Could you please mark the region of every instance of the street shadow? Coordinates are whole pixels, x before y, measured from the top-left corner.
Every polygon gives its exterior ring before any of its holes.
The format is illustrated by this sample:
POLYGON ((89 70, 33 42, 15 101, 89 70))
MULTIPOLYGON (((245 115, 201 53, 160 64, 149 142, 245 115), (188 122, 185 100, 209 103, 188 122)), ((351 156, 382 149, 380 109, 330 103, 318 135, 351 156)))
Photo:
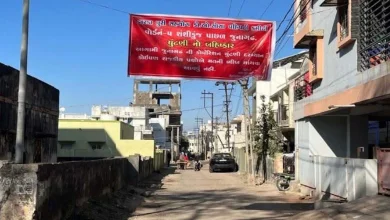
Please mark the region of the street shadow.
MULTIPOLYGON (((190 214, 191 218, 182 218, 185 219, 190 219, 194 220, 202 218, 202 220, 206 216, 216 216, 220 214, 221 210, 238 211, 252 210, 267 211, 267 214, 272 213, 276 215, 275 219, 285 218, 302 211, 313 210, 315 205, 312 203, 285 203, 285 195, 275 196, 263 196, 240 193, 241 188, 235 188, 208 190, 204 190, 197 192, 190 191, 178 192, 174 194, 167 194, 154 196, 152 205, 146 203, 140 206, 142 212, 132 215, 133 218, 143 217, 152 219, 157 214, 168 219, 171 214, 184 212, 190 214)), ((245 219, 241 216, 231 216, 231 219, 245 219)), ((273 218, 264 218, 268 220, 273 218)), ((256 220, 260 218, 252 218, 256 220)))
POLYGON ((276 211, 287 210, 313 210, 314 208, 314 204, 312 203, 253 203, 253 204, 246 206, 240 208, 240 209, 251 210, 272 210, 276 211))
POLYGON ((129 184, 129 186, 114 193, 90 199, 86 202, 81 207, 77 207, 71 216, 66 220, 102 220, 106 219, 109 220, 113 219, 118 220, 127 220, 135 210, 138 207, 150 196, 157 190, 161 190, 163 185, 162 181, 166 176, 178 174, 175 166, 171 167, 165 168, 160 172, 156 172, 139 183, 135 186, 129 184))
MULTIPOLYGON (((180 219, 189 219, 193 220, 202 219, 208 216, 219 216, 222 210, 230 211, 235 214, 228 219, 250 219, 250 215, 246 218, 242 214, 248 212, 256 215, 256 211, 265 211, 269 217, 263 219, 276 219, 287 218, 299 212, 313 209, 312 204, 306 204, 286 202, 286 196, 283 194, 278 195, 270 194, 252 194, 247 192, 241 186, 237 186, 225 188, 218 188, 195 191, 191 189, 172 192, 164 189, 164 183, 169 184, 169 179, 163 179, 169 175, 177 175, 181 173, 174 167, 164 168, 160 173, 155 173, 137 185, 137 189, 144 189, 147 195, 137 193, 135 187, 129 187, 111 195, 98 198, 88 201, 86 205, 80 208, 80 212, 67 220, 91 220, 95 219, 104 220, 109 220, 113 219, 117 220, 138 219, 158 219, 163 216, 166 219, 172 219, 170 216, 180 215, 180 219), (182 217, 180 213, 186 213, 182 217), (153 193, 158 191, 162 193, 153 193), (136 208, 139 211, 135 212, 136 208)), ((253 219, 262 219, 257 217, 253 219)))

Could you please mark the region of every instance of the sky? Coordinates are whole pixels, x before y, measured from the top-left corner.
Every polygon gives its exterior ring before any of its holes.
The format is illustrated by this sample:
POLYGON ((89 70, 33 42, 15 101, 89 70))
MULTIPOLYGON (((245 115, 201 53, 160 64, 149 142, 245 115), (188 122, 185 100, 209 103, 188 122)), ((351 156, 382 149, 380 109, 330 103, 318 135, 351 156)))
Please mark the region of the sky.
MULTIPOLYGON (((85 113, 90 114, 92 105, 128 105, 132 100, 133 77, 127 77, 127 66, 129 38, 129 15, 125 13, 147 13, 242 18, 268 20, 277 21, 278 26, 294 0, 245 0, 241 12, 239 13, 243 0, 145 0, 139 1, 131 0, 33 0, 30 3, 30 14, 28 60, 28 73, 60 90, 60 106, 65 108, 67 113, 85 113), (107 7, 100 7, 91 3, 96 3, 107 7)), ((22 14, 22 0, 2 0, 0 11, 0 62, 18 69, 20 65, 20 53, 22 14)), ((206 111, 202 109, 204 103, 200 96, 203 90, 214 93, 215 115, 226 120, 226 116, 222 113, 222 103, 224 99, 222 86, 215 86, 215 81, 187 80, 183 79, 182 84, 182 120, 186 130, 192 130, 196 126, 195 117, 203 118, 205 122, 210 119, 206 111)), ((232 116, 242 113, 242 99, 240 99, 241 90, 237 84, 232 92, 231 103, 232 116)), ((292 47, 292 37, 273 59, 284 57, 299 52, 292 47)), ((286 21, 277 33, 277 38, 285 30, 286 21)), ((292 17, 291 12, 287 19, 292 17)))

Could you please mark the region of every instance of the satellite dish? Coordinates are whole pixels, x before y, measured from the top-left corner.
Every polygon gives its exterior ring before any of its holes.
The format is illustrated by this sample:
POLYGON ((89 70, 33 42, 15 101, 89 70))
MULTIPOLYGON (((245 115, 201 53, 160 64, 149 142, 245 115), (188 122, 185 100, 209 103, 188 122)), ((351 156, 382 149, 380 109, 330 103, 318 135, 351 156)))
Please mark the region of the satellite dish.
POLYGON ((61 113, 65 112, 65 108, 63 107, 62 106, 59 110, 61 111, 59 112, 63 112, 61 113))

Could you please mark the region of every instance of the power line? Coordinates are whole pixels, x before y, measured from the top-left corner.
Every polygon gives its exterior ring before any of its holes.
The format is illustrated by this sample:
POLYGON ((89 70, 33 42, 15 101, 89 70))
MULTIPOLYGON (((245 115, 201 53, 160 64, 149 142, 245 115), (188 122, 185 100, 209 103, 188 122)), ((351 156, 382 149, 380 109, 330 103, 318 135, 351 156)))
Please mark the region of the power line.
MULTIPOLYGON (((278 50, 276 54, 274 55, 277 56, 279 54, 286 45, 289 40, 289 38, 287 38, 287 39, 283 45, 281 43, 284 39, 281 40, 280 43, 279 45, 278 43, 276 50, 278 50)), ((321 13, 326 11, 333 10, 333 8, 329 9, 328 9, 312 13, 309 14, 311 15, 321 13)), ((288 29, 287 28, 287 32, 291 27, 292 25, 295 21, 296 20, 295 18, 294 21, 292 24, 291 23, 288 29)), ((294 34, 294 30, 291 34, 292 35, 294 34)), ((290 19, 292 20, 294 20, 292 19, 290 19)))
POLYGON ((297 0, 294 0, 294 1, 287 12, 278 26, 276 30, 277 31, 278 31, 283 23, 287 17, 289 13, 290 13, 293 8, 296 1, 297 0))
POLYGON ((261 15, 260 18, 260 20, 263 16, 268 10, 274 1, 275 0, 271 0, 269 4, 268 4, 266 8, 261 15))
POLYGON ((228 18, 230 15, 230 13, 233 0, 230 0, 229 8, 228 13, 228 18))
MULTIPOLYGON (((275 57, 279 54, 289 41, 289 38, 287 38, 287 39, 283 45, 283 46, 280 47, 280 48, 275 55, 275 57)), ((293 34, 293 33, 294 32, 290 33, 293 34)))
POLYGON ((101 4, 97 3, 87 0, 78 0, 92 5, 93 5, 103 8, 115 11, 126 14, 128 14, 130 13, 119 9, 114 8, 101 4))
POLYGON ((307 10, 307 5, 312 1, 309 1, 307 0, 306 4, 301 8, 300 12, 295 15, 295 18, 293 14, 293 18, 288 25, 288 26, 276 42, 277 43, 278 43, 282 40, 283 40, 285 36, 295 22, 296 20, 301 14, 304 10, 307 10))
POLYGON ((247 0, 243 0, 238 13, 237 16, 238 17, 239 17, 244 5, 246 1, 247 0))
MULTIPOLYGON (((307 1, 306 5, 301 8, 304 8, 300 10, 299 13, 295 14, 294 12, 293 17, 294 18, 290 19, 290 23, 289 23, 287 28, 286 28, 282 34, 276 42, 277 43, 278 43, 282 40, 283 42, 283 39, 292 26, 304 10, 306 10, 307 5, 311 2, 309 1, 307 1)), ((316 12, 311 13, 307 13, 307 15, 319 14, 320 13, 331 10, 334 10, 334 8, 330 8, 330 9, 323 10, 316 12)), ((347 4, 345 4, 337 6, 337 7, 341 7, 346 5, 347 4)), ((299 10, 295 11, 298 12, 298 11, 299 10)))

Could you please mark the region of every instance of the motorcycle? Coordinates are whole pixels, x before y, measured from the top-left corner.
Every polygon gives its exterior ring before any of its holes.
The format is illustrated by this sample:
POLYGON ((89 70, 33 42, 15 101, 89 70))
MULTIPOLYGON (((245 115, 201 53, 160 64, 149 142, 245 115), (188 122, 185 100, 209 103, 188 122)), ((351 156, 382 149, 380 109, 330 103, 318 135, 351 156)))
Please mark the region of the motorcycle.
POLYGON ((293 180, 295 180, 295 176, 294 174, 280 173, 274 173, 274 174, 276 178, 276 184, 277 188, 281 191, 287 191, 289 190, 291 186, 290 182, 293 180))

